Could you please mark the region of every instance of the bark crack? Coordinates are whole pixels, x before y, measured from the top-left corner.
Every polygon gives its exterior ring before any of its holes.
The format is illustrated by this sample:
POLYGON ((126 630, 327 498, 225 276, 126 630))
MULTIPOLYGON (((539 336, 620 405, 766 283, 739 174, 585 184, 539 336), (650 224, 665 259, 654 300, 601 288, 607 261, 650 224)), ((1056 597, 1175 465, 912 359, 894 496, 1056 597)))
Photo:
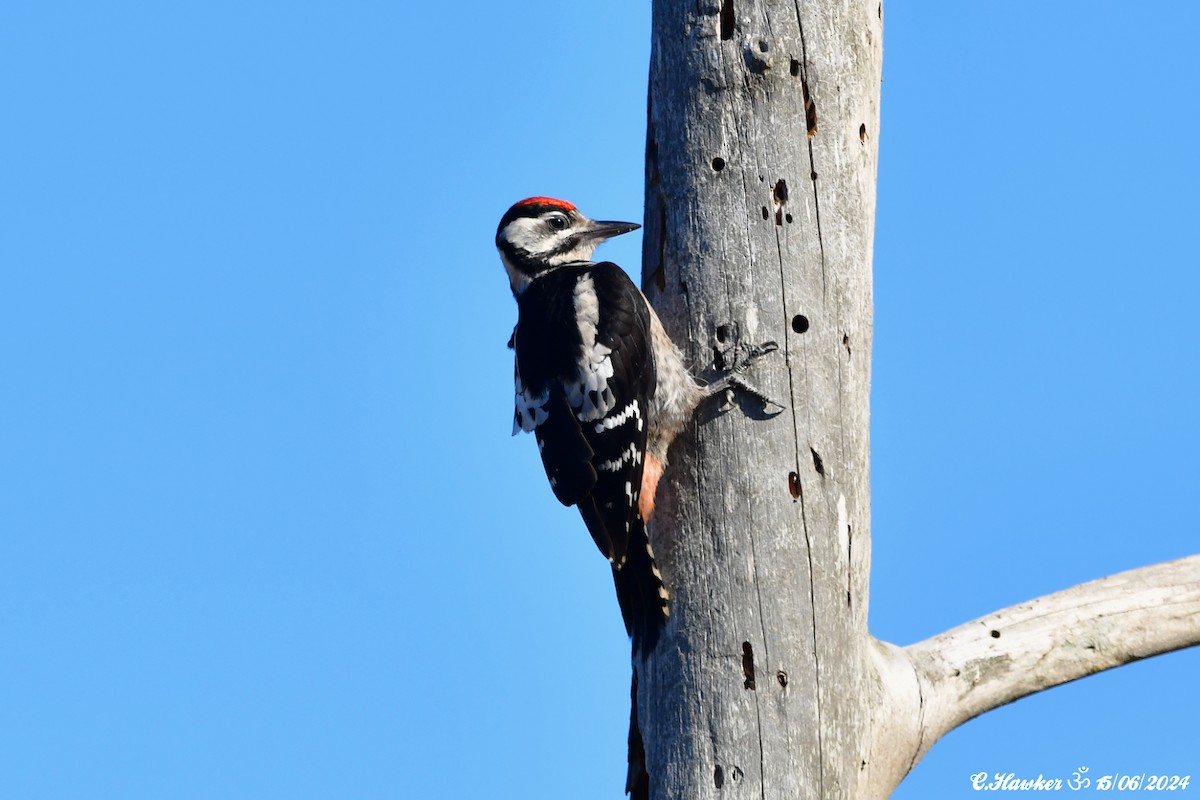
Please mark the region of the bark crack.
MULTIPOLYGON (((826 262, 820 216, 819 194, 817 190, 817 173, 811 133, 807 141, 813 196, 815 217, 822 272, 822 286, 823 294, 827 293, 828 287, 826 262)), ((802 82, 808 88, 810 96, 815 96, 815 89, 809 81, 808 66, 809 62, 799 1, 795 1, 796 19, 800 38, 802 55, 800 68, 802 82)))
MULTIPOLYGON (((806 502, 801 482, 800 502, 810 591, 810 620, 813 645, 814 672, 817 720, 818 772, 819 785, 825 786, 824 725, 821 697, 821 664, 816 615, 817 604, 815 583, 816 579, 813 561, 812 540, 808 526, 806 502)), ((822 272, 822 296, 827 295, 826 262, 820 223, 819 204, 816 197, 816 185, 814 180, 813 185, 815 217, 822 272)), ((798 30, 801 42, 802 60, 801 64, 802 80, 808 84, 808 58, 798 0, 795 5, 798 30)), ((792 384, 794 440, 796 448, 796 467, 798 476, 800 462, 798 420, 796 420, 794 386, 792 384)), ((777 228, 776 240, 786 312, 786 284, 781 242, 777 228)), ((815 176, 811 138, 808 142, 810 169, 815 176)), ((790 386, 792 381, 792 369, 789 357, 787 361, 790 386)), ((786 344, 788 341, 788 326, 784 325, 786 344)), ((788 346, 785 352, 791 352, 788 346)))

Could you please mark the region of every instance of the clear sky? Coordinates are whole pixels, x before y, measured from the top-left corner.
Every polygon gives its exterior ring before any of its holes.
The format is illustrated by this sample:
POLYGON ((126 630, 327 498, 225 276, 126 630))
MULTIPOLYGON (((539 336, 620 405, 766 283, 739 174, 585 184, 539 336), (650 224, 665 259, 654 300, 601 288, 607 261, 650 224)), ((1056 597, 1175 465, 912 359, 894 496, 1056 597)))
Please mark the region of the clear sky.
MULTIPOLYGON (((511 357, 504 346, 516 314, 491 238, 507 205, 531 193, 565 196, 596 217, 641 219, 648 2, 402 3, 14 2, 0 8, 0 798, 619 798, 622 785, 629 656, 606 571, 576 515, 553 501, 530 438, 511 439, 511 357)), ((1200 5, 1171 3, 893 3, 886 10, 875 295, 872 630, 906 644, 990 611, 1091 578, 1200 551, 1197 492, 1200 273, 1195 39, 1200 5)), ((1200 651, 1146 661, 1023 700, 970 723, 938 744, 895 796, 966 798, 974 771, 1190 773, 1200 793, 1200 651)), ((641 240, 631 234, 601 251, 637 274, 641 240)))

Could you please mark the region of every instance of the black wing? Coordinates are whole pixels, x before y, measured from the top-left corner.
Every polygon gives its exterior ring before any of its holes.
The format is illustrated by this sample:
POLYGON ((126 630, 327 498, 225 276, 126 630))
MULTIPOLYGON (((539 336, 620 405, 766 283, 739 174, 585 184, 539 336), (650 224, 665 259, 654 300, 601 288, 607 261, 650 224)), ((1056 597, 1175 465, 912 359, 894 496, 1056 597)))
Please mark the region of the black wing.
POLYGON ((649 638, 637 632, 655 630, 665 613, 665 597, 638 509, 648 432, 648 408, 655 384, 649 313, 644 297, 628 276, 614 264, 606 262, 579 268, 561 268, 536 280, 518 299, 521 316, 515 339, 517 367, 516 427, 535 432, 546 473, 560 503, 577 506, 598 549, 614 564, 614 579, 626 626, 638 646, 649 638))

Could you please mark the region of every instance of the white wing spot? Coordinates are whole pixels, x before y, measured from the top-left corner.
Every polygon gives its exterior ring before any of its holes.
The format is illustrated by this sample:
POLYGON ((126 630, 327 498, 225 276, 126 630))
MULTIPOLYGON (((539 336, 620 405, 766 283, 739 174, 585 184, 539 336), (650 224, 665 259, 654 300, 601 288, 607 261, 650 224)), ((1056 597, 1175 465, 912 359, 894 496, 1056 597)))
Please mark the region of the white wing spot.
POLYGON ((514 435, 520 430, 528 432, 545 422, 548 417, 548 411, 544 408, 549 398, 549 390, 547 389, 538 395, 534 395, 527 390, 518 374, 514 375, 515 400, 514 435))
POLYGON ((610 430, 623 424, 632 417, 636 419, 638 431, 642 430, 642 420, 640 412, 640 408, 637 400, 632 400, 623 410, 616 414, 608 416, 596 422, 595 429, 597 433, 601 433, 606 430, 610 430))
MULTIPOLYGON (((631 443, 627 449, 620 454, 617 458, 607 461, 602 462, 595 468, 605 471, 614 472, 622 468, 626 462, 639 463, 640 457, 635 444, 631 443)), ((632 496, 636 498, 636 491, 632 496)))

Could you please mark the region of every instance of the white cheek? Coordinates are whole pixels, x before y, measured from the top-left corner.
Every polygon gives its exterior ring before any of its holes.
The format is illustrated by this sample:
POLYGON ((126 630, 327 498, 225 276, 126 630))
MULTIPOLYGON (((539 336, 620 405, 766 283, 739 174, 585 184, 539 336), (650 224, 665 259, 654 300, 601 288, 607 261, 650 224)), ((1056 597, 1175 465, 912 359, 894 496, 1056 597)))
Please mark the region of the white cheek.
POLYGON ((540 219, 520 218, 510 223, 506 228, 503 237, 518 249, 536 255, 551 251, 558 246, 563 233, 557 233, 553 235, 546 235, 544 224, 540 219))

